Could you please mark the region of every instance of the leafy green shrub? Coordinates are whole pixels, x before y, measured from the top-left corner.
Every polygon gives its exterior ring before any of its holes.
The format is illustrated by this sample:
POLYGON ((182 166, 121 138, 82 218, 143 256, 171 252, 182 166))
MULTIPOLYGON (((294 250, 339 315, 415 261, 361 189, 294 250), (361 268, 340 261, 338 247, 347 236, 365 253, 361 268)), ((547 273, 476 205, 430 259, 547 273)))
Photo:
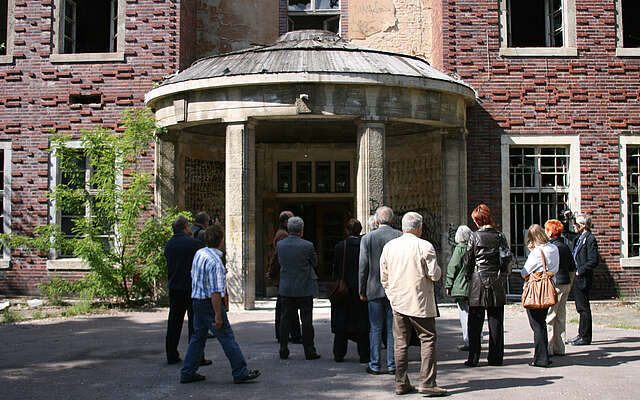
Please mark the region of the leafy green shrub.
POLYGON ((78 291, 83 284, 80 282, 74 282, 59 278, 54 278, 47 282, 41 283, 36 286, 43 292, 43 294, 48 301, 50 305, 57 306, 65 305, 66 304, 63 299, 65 297, 70 297, 78 293, 78 291))
POLYGON ((87 299, 83 299, 73 304, 73 305, 62 313, 62 315, 67 317, 79 315, 86 314, 90 313, 92 309, 92 304, 91 300, 87 299))
POLYGON ((2 322, 6 323, 10 323, 22 321, 24 319, 21 313, 17 311, 8 308, 2 311, 2 322))

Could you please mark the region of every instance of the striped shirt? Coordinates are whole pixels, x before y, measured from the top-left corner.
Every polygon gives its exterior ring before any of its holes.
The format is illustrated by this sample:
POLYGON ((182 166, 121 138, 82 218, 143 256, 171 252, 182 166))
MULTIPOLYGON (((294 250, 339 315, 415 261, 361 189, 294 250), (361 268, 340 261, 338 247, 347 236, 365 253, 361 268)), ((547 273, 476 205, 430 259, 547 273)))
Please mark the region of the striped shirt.
POLYGON ((218 249, 205 247, 197 251, 194 257, 191 270, 192 286, 192 290, 191 297, 195 299, 205 299, 210 298, 212 293, 220 293, 224 298, 226 286, 226 271, 221 259, 222 252, 218 249))

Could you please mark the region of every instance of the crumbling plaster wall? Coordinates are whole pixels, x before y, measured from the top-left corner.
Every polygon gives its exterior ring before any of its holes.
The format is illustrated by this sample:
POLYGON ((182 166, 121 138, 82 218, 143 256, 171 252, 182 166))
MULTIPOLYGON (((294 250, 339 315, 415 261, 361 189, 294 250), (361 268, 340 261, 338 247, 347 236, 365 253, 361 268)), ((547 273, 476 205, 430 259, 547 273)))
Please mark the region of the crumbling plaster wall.
POLYGON ((197 58, 229 52, 246 48, 254 44, 264 44, 276 42, 278 35, 278 21, 279 13, 278 2, 259 0, 197 0, 197 21, 196 25, 197 37, 195 45, 197 49, 197 58))
POLYGON ((349 29, 348 38, 354 45, 401 53, 418 56, 431 62, 432 45, 431 41, 432 19, 431 0, 349 0, 349 29))

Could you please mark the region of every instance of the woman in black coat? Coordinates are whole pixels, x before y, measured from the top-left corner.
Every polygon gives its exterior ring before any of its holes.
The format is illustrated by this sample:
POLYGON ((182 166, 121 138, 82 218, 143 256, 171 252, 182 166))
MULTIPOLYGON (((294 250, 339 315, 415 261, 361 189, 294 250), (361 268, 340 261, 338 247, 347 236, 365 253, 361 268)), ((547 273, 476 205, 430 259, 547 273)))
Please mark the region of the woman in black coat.
POLYGON ((346 225, 346 239, 338 243, 335 248, 333 268, 336 278, 342 278, 344 264, 344 279, 349 289, 349 297, 347 301, 341 304, 331 304, 331 328, 334 335, 333 353, 335 362, 342 362, 347 352, 348 339, 357 342, 360 363, 369 363, 369 323, 367 303, 360 300, 358 286, 359 259, 361 223, 357 219, 351 218, 346 225))
POLYGON ((469 307, 468 326, 469 348, 468 360, 464 364, 470 367, 478 366, 481 349, 481 335, 486 311, 488 317, 489 333, 489 341, 488 364, 496 366, 503 364, 504 344, 504 306, 506 302, 506 295, 503 280, 508 264, 501 264, 500 247, 507 245, 504 236, 494 226, 489 207, 481 203, 472 213, 472 218, 479 229, 472 233, 468 241, 467 252, 465 256, 465 266, 469 280, 469 307))

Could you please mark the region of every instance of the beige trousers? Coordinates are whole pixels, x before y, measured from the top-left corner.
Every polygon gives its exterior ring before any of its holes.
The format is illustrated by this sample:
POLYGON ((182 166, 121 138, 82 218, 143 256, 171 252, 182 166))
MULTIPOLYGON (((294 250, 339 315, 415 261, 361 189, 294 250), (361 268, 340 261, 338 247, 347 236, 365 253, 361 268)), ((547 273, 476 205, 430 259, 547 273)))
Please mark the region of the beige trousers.
POLYGON ((548 335, 548 350, 549 356, 556 355, 565 355, 565 343, 564 345, 566 326, 566 304, 568 296, 569 296, 575 275, 573 271, 570 276, 570 283, 568 284, 556 285, 556 289, 557 301, 555 305, 549 308, 546 320, 548 335))
POLYGON ((436 329, 435 318, 422 318, 407 316, 393 311, 394 322, 393 326, 396 372, 395 378, 396 382, 396 388, 401 390, 410 388, 410 382, 407 374, 408 364, 408 350, 413 328, 417 332, 421 345, 421 355, 420 388, 428 388, 436 386, 436 365, 437 361, 436 348, 436 329))

